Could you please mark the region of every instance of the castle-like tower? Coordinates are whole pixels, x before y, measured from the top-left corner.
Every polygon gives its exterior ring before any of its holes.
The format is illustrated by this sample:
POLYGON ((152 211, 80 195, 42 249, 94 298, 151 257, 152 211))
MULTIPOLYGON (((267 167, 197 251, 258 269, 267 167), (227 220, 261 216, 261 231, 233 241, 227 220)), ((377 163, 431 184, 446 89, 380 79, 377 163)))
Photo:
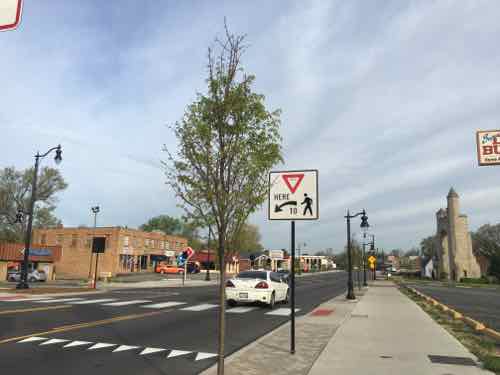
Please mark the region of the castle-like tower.
POLYGON ((436 213, 437 228, 436 239, 436 245, 439 262, 438 271, 441 277, 445 277, 452 280, 458 281, 464 277, 468 277, 477 278, 481 276, 479 264, 472 251, 472 243, 470 234, 468 228, 468 220, 466 215, 461 215, 459 207, 459 196, 452 187, 447 197, 447 210, 441 209, 436 213))

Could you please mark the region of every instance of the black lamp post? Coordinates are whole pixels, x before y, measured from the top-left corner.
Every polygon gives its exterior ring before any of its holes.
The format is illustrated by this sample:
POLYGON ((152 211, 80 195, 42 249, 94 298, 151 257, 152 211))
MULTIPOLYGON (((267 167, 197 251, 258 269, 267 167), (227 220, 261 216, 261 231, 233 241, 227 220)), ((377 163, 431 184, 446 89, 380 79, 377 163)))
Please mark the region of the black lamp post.
POLYGON ((366 237, 369 226, 367 220, 365 221, 364 222, 362 217, 361 229, 363 233, 363 249, 362 253, 363 273, 363 286, 368 286, 367 282, 366 263, 366 253, 365 249, 366 245, 366 237))
MULTIPOLYGON (((375 235, 371 234, 370 236, 371 238, 371 242, 369 242, 370 248, 370 253, 373 255, 375 255, 375 235)), ((377 279, 376 278, 376 267, 374 267, 373 272, 373 280, 377 279)))
POLYGON ((350 225, 350 219, 354 218, 362 214, 361 221, 361 228, 368 226, 368 218, 366 215, 366 211, 364 210, 354 215, 350 215, 349 209, 345 217, 347 221, 347 241, 348 247, 347 251, 348 255, 348 282, 347 287, 348 291, 347 295, 347 299, 353 300, 356 299, 354 292, 353 280, 352 275, 352 257, 350 225))
POLYGON ((20 280, 16 287, 18 289, 29 289, 28 280, 28 271, 29 253, 31 244, 31 240, 34 209, 36 199, 37 177, 40 160, 47 156, 50 152, 54 151, 57 153, 54 159, 57 165, 62 161, 62 153, 61 144, 56 147, 53 147, 43 154, 37 153, 35 156, 35 165, 32 183, 32 188, 29 211, 27 212, 19 210, 15 220, 18 222, 22 222, 22 214, 29 215, 26 232, 25 243, 24 256, 20 280))

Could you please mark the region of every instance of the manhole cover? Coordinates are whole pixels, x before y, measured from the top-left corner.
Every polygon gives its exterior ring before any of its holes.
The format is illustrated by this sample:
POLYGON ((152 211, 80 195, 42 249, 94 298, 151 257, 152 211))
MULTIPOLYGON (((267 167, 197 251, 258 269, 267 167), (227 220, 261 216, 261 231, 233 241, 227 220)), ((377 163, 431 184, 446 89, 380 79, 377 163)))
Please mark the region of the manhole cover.
POLYGON ((477 366, 476 362, 472 359, 467 357, 458 357, 448 356, 432 355, 428 355, 429 358, 432 363, 448 364, 453 365, 473 366, 477 366))

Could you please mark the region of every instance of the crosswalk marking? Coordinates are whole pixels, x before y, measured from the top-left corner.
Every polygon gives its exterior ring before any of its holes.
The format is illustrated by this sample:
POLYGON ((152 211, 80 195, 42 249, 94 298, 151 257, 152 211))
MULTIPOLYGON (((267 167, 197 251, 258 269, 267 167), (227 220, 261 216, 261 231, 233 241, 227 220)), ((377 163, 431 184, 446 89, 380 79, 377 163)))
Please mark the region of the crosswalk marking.
POLYGON ((31 337, 20 341, 17 343, 22 343, 31 342, 42 341, 47 340, 47 338, 41 337, 31 337))
POLYGON ((44 342, 39 345, 41 346, 53 344, 65 342, 66 342, 70 341, 66 339, 51 339, 49 340, 44 342))
POLYGON ((76 346, 88 345, 93 344, 93 342, 83 341, 79 341, 77 340, 63 346, 63 348, 75 347, 76 346))
POLYGON ((141 348, 139 346, 121 345, 119 347, 112 351, 114 352, 118 352, 125 351, 135 349, 141 348))
POLYGON ((107 343, 96 343, 96 344, 88 348, 87 350, 92 350, 104 348, 115 346, 117 346, 117 344, 107 343))
POLYGON ((33 301, 36 303, 55 303, 64 302, 79 301, 84 299, 82 298, 64 298, 60 299, 51 299, 41 300, 33 301))
POLYGON ((197 361, 205 359, 212 358, 217 356, 217 354, 201 352, 199 352, 194 360, 197 361))
POLYGON ((170 358, 184 355, 192 353, 191 351, 173 350, 172 350, 167 357, 168 358, 170 358))
POLYGON ((165 351, 168 349, 159 348, 155 348, 147 347, 139 354, 141 355, 145 355, 160 352, 165 351))
POLYGON ((135 304, 148 303, 153 302, 150 300, 129 300, 131 301, 126 301, 107 303, 103 304, 103 306, 116 306, 114 307, 131 305, 135 304))
POLYGON ((171 302, 158 303, 149 305, 144 305, 140 307, 145 308, 151 308, 156 309, 172 307, 185 304, 187 303, 183 302, 175 302, 171 301, 171 302))
POLYGON ((199 361, 216 357, 218 356, 218 354, 198 351, 193 351, 170 349, 154 347, 150 347, 126 345, 122 345, 111 343, 101 342, 95 343, 95 342, 65 339, 41 337, 34 336, 18 341, 18 343, 37 342, 44 341, 37 346, 42 346, 61 343, 68 343, 62 348, 80 347, 81 350, 88 351, 115 347, 114 350, 104 350, 101 352, 112 353, 137 349, 142 349, 142 351, 137 350, 135 354, 140 356, 147 355, 169 351, 169 353, 163 358, 168 359, 193 354, 190 360, 199 361))
POLYGON ((90 304, 108 302, 115 301, 117 300, 112 298, 110 299, 101 299, 87 300, 72 302, 69 304, 90 304))
MULTIPOLYGON (((266 313, 266 315, 282 316, 286 316, 290 315, 291 311, 291 308, 280 308, 266 313)), ((300 309, 296 308, 295 311, 296 312, 300 311, 300 309)))
POLYGON ((215 308, 216 307, 218 307, 218 305, 212 304, 199 304, 201 305, 189 306, 191 307, 182 308, 179 310, 188 311, 203 311, 215 308))
POLYGON ((233 308, 226 310, 227 313, 246 313, 254 310, 258 308, 256 307, 237 307, 233 308))

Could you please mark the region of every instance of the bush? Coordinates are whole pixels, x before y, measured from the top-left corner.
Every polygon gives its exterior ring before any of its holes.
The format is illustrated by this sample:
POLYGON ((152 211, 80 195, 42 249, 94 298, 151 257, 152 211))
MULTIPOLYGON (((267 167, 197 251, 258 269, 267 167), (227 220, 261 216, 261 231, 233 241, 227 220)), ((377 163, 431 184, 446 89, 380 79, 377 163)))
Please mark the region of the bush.
POLYGON ((489 284, 489 280, 485 277, 480 277, 482 278, 462 278, 461 277, 460 282, 464 283, 475 284, 489 284))

